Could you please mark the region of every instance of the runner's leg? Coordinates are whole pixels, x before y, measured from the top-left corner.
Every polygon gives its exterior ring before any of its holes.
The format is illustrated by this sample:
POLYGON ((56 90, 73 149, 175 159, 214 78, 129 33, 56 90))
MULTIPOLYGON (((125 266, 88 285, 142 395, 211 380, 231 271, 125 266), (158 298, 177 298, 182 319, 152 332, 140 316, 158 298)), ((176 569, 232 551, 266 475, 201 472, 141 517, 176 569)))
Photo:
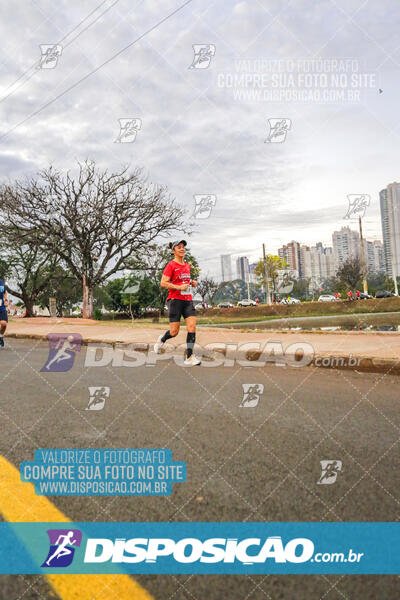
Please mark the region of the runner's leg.
POLYGON ((187 331, 187 336, 186 340, 187 344, 187 358, 191 357, 193 353, 196 337, 196 316, 188 316, 185 320, 187 331))

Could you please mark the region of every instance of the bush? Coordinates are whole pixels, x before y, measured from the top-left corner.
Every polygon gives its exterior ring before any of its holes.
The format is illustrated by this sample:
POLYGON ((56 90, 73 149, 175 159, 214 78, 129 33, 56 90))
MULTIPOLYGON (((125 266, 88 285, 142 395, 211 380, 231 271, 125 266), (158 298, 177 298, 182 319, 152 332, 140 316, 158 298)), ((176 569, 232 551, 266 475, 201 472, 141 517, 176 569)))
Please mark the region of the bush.
POLYGON ((101 309, 97 307, 95 309, 94 307, 93 315, 95 320, 102 320, 103 315, 101 309))

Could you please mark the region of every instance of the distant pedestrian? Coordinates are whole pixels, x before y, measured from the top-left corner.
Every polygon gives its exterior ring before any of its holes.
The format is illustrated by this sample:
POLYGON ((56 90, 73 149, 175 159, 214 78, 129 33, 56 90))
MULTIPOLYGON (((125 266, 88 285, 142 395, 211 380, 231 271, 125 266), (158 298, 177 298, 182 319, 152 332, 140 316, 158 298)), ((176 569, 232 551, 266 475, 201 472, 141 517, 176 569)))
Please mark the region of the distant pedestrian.
POLYGON ((260 298, 256 297, 255 301, 258 306, 259 303, 259 299, 260 298))
POLYGON ((358 289, 356 292, 357 299, 359 300, 360 298, 360 292, 358 289))
POLYGON ((335 292, 334 295, 336 300, 338 300, 338 296, 339 298, 338 292, 335 292))
POLYGON ((353 293, 350 289, 350 291, 348 291, 347 296, 348 296, 348 300, 351 301, 353 300, 353 293))

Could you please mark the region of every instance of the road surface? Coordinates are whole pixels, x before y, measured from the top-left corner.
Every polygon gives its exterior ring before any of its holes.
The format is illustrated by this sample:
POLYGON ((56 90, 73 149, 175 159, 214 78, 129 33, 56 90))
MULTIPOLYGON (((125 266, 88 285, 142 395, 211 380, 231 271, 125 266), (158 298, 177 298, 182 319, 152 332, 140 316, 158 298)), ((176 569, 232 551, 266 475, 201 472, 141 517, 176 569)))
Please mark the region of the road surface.
MULTIPOLYGON (((171 448, 175 460, 187 462, 187 483, 175 484, 172 497, 97 498, 51 497, 50 502, 72 521, 390 521, 399 519, 399 418, 398 377, 311 368, 300 369, 269 366, 263 369, 231 367, 182 369, 169 360, 152 367, 84 367, 85 349, 78 353, 71 371, 61 373, 41 372, 49 353, 46 342, 9 339, 6 348, 0 352, 0 415, 2 427, 1 455, 18 468, 21 461, 32 460, 35 448, 171 448), (321 473, 320 460, 342 461, 342 469, 333 485, 317 485, 321 473), (101 411, 87 410, 90 386, 110 387, 110 395, 101 411), (243 385, 251 383, 264 387, 255 407, 243 407, 243 385)), ((239 600, 359 599, 394 598, 400 596, 400 578, 392 576, 186 576, 135 576, 135 580, 157 600, 239 600)), ((1 576, 0 597, 9 600, 56 599, 49 581, 40 576, 1 576)), ((93 591, 92 600, 117 600, 118 596, 106 589, 103 595, 93 591)), ((6 500, 0 496, 0 513, 7 514, 6 500)))

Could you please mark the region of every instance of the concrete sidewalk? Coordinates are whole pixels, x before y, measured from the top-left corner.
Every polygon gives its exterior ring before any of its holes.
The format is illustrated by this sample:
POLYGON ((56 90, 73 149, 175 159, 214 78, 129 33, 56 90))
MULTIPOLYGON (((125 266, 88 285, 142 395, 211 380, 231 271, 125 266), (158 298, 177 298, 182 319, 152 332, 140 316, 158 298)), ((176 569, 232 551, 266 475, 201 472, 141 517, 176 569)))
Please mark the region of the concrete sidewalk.
MULTIPOLYGON (((254 332, 202 327, 198 329, 196 344, 202 347, 197 350, 206 356, 210 353, 201 349, 210 344, 220 344, 216 350, 232 358, 245 358, 251 362, 259 359, 263 348, 267 342, 281 342, 284 352, 289 348, 288 353, 294 351, 289 347, 295 344, 309 344, 312 348, 312 364, 316 366, 354 369, 359 371, 400 373, 400 335, 395 332, 298 332, 292 333, 277 331, 254 332), (227 344, 233 346, 226 351, 227 344)), ((47 340, 47 333, 80 334, 84 344, 93 343, 105 343, 115 345, 132 345, 143 351, 151 350, 155 340, 167 328, 165 324, 138 324, 104 325, 97 321, 78 319, 64 319, 37 318, 13 320, 9 324, 6 335, 10 338, 25 338, 41 340, 47 340)), ((186 330, 183 326, 178 336, 169 342, 176 346, 186 343, 186 330)))

